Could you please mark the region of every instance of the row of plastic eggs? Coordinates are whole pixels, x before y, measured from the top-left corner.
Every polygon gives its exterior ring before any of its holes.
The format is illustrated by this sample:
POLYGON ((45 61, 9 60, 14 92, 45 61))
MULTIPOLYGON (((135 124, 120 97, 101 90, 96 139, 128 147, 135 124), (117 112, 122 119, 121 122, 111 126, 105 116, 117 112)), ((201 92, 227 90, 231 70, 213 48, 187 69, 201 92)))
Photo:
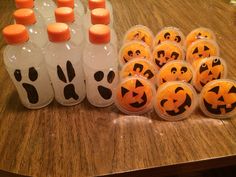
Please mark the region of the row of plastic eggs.
POLYGON ((128 77, 126 76, 140 75, 144 76, 150 80, 153 84, 157 84, 159 86, 164 83, 169 81, 182 80, 194 85, 197 91, 200 92, 203 86, 211 80, 226 78, 227 72, 227 66, 225 60, 219 57, 219 49, 217 44, 215 41, 215 35, 210 29, 204 28, 198 28, 189 33, 184 43, 185 38, 180 30, 174 27, 164 27, 157 35, 154 42, 156 45, 152 50, 148 45, 150 44, 152 33, 146 26, 138 25, 133 27, 125 34, 124 43, 119 52, 119 59, 121 67, 121 73, 120 71, 121 78, 128 77), (189 46, 187 49, 186 62, 185 59, 185 48, 182 44, 189 46), (199 35, 203 35, 206 39, 202 39, 199 35), (200 48, 204 48, 204 50, 201 54, 200 48), (162 36, 168 36, 166 38, 162 36), (208 35, 210 39, 207 39, 208 35), (213 43, 213 46, 209 45, 213 43), (131 60, 136 58, 136 60, 131 60))
POLYGON ((183 81, 175 81, 167 82, 159 87, 156 92, 155 87, 146 79, 136 76, 131 76, 133 77, 128 77, 121 81, 117 87, 115 94, 115 101, 118 108, 123 112, 127 114, 142 114, 152 110, 153 106, 155 110, 159 117, 169 121, 177 121, 185 119, 189 117, 195 110, 198 104, 202 111, 206 116, 214 118, 218 118, 222 119, 231 117, 236 114, 236 82, 232 80, 222 79, 212 81, 205 85, 199 96, 191 85, 183 81))
POLYGON ((152 61, 155 63, 158 70, 168 62, 174 60, 183 60, 186 58, 186 62, 192 63, 196 60, 212 56, 219 56, 219 48, 215 40, 215 36, 213 32, 209 29, 201 27, 196 29, 189 33, 186 39, 183 34, 178 28, 174 27, 165 27, 157 34, 154 39, 153 34, 150 29, 145 26, 137 25, 130 28, 126 33, 123 41, 123 45, 120 50, 119 55, 119 60, 121 65, 127 63, 130 59, 138 57, 142 57, 152 61))

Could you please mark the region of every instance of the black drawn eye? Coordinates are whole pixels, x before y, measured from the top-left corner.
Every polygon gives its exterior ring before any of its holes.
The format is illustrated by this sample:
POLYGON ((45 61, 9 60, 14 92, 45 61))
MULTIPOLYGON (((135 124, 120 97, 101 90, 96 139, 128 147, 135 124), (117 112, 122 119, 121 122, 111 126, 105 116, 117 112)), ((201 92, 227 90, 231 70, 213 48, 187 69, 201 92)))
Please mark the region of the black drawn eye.
POLYGON ((167 39, 171 38, 170 37, 170 33, 168 32, 164 34, 164 38, 167 39))
POLYGON ((177 70, 174 66, 171 70, 171 73, 175 74, 177 71, 177 70))
POLYGON ((181 37, 180 36, 176 36, 175 39, 175 41, 179 43, 181 41, 181 37))
POLYGON ((133 52, 132 51, 128 51, 128 54, 131 58, 133 56, 133 52))
POLYGON ((207 67, 206 63, 203 63, 200 67, 199 73, 200 72, 201 73, 207 70, 208 70, 208 65, 207 67))
POLYGON ((94 75, 94 77, 97 82, 101 81, 104 77, 104 73, 101 71, 97 71, 94 75))

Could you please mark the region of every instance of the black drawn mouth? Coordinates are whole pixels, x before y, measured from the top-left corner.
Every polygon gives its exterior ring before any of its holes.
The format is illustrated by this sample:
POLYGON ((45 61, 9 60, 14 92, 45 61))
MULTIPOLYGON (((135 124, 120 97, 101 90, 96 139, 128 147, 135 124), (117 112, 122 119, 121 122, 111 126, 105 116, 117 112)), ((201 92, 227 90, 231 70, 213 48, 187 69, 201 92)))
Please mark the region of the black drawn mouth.
POLYGON ((212 104, 208 103, 204 98, 204 104, 208 112, 209 112, 213 114, 222 114, 222 111, 220 110, 224 109, 226 114, 227 113, 228 113, 232 111, 236 108, 236 102, 234 102, 231 106, 231 108, 227 108, 226 105, 218 105, 217 108, 212 108, 212 104))
POLYGON ((172 111, 167 111, 165 112, 171 116, 176 116, 181 114, 185 112, 186 110, 185 106, 186 108, 186 106, 190 107, 192 102, 191 98, 187 93, 186 96, 185 102, 181 105, 180 105, 178 109, 180 110, 178 112, 172 111))
POLYGON ((141 98, 143 101, 141 103, 137 102, 132 103, 130 104, 132 107, 139 108, 144 106, 147 102, 147 97, 145 91, 143 95, 141 98))

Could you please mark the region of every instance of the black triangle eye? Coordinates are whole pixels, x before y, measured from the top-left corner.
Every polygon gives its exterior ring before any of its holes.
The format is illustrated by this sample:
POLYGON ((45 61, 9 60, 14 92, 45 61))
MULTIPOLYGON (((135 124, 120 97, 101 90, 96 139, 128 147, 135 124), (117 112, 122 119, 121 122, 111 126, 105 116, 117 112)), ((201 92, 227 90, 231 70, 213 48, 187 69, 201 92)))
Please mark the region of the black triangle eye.
POLYGON ((136 80, 136 83, 135 88, 137 88, 143 86, 143 84, 138 80, 136 80))
POLYGON ((234 86, 232 86, 228 93, 236 93, 236 87, 234 86))
POLYGON ((204 51, 210 50, 209 49, 209 47, 205 46, 204 47, 204 51))
POLYGON ((198 48, 195 48, 192 54, 194 54, 198 53, 198 48))
POLYGON ((129 90, 123 87, 121 87, 121 93, 123 98, 125 94, 129 92, 129 90))
POLYGON ((209 91, 209 92, 213 92, 217 94, 218 94, 219 90, 219 86, 217 86, 215 87, 210 90, 209 91))

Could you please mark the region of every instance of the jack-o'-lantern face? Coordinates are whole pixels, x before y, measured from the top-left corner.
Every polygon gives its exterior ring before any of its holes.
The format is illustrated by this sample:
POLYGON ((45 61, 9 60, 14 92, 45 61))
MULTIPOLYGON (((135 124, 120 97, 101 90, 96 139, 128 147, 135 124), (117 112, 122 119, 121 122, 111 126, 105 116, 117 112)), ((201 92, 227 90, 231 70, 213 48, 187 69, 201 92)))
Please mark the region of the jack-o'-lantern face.
POLYGON ((181 46, 176 43, 171 42, 167 41, 166 41, 155 47, 153 51, 153 58, 154 62, 156 65, 158 70, 162 67, 167 63, 174 60, 184 60, 184 51, 181 46))
POLYGON ((219 56, 219 48, 216 42, 212 40, 206 39, 201 39, 194 42, 188 47, 186 56, 186 60, 191 63, 192 63, 197 60, 212 56, 219 56))
POLYGON ((227 73, 227 66, 225 62, 222 58, 213 56, 215 57, 206 58, 202 60, 196 64, 196 76, 194 80, 194 85, 196 89, 196 90, 200 92, 205 85, 209 82, 213 80, 225 78, 227 73))
POLYGON ((181 120, 188 117, 194 110, 196 106, 196 93, 192 86, 189 84, 184 82, 178 81, 173 81, 161 85, 158 90, 155 98, 155 102, 154 106, 156 111, 158 115, 164 119, 171 121, 174 121, 181 120))
POLYGON ((124 39, 124 43, 127 43, 125 42, 136 40, 144 42, 151 48, 153 47, 153 37, 154 39, 152 31, 147 27, 142 25, 137 25, 132 27, 126 32, 124 39))
POLYGON ((178 43, 183 46, 184 44, 185 38, 183 34, 178 28, 172 27, 166 27, 162 29, 156 36, 154 42, 155 46, 160 44, 165 41, 172 41, 178 43))
POLYGON ((190 44, 191 44, 197 40, 202 39, 209 39, 213 40, 217 39, 215 37, 215 35, 210 29, 201 27, 199 28, 198 28, 190 32, 186 38, 186 47, 190 46, 190 44))
POLYGON ((127 78, 121 82, 118 86, 116 90, 116 103, 118 108, 123 112, 129 114, 129 113, 133 113, 140 114, 146 112, 152 108, 154 92, 153 87, 149 81, 145 79, 137 77, 129 77, 131 78, 127 78))
POLYGON ((132 42, 125 43, 120 50, 119 55, 120 64, 122 65, 126 63, 130 60, 134 58, 143 58, 149 60, 151 60, 151 56, 152 58, 150 47, 143 42, 137 41, 130 41, 132 42))
POLYGON ((194 73, 192 66, 188 63, 184 61, 172 61, 168 63, 163 67, 161 68, 158 74, 158 85, 160 85, 166 82, 173 81, 184 81, 188 83, 191 83, 193 79, 194 73))
POLYGON ((141 58, 138 59, 134 59, 130 61, 126 64, 123 67, 120 73, 120 76, 122 79, 130 76, 140 76, 145 78, 152 82, 154 85, 156 81, 156 71, 155 67, 151 62, 141 58))
POLYGON ((215 118, 227 118, 232 116, 236 114, 236 82, 232 80, 228 80, 222 79, 221 80, 217 80, 209 82, 207 85, 205 85, 201 93, 200 100, 200 106, 203 112, 208 116, 215 118))

